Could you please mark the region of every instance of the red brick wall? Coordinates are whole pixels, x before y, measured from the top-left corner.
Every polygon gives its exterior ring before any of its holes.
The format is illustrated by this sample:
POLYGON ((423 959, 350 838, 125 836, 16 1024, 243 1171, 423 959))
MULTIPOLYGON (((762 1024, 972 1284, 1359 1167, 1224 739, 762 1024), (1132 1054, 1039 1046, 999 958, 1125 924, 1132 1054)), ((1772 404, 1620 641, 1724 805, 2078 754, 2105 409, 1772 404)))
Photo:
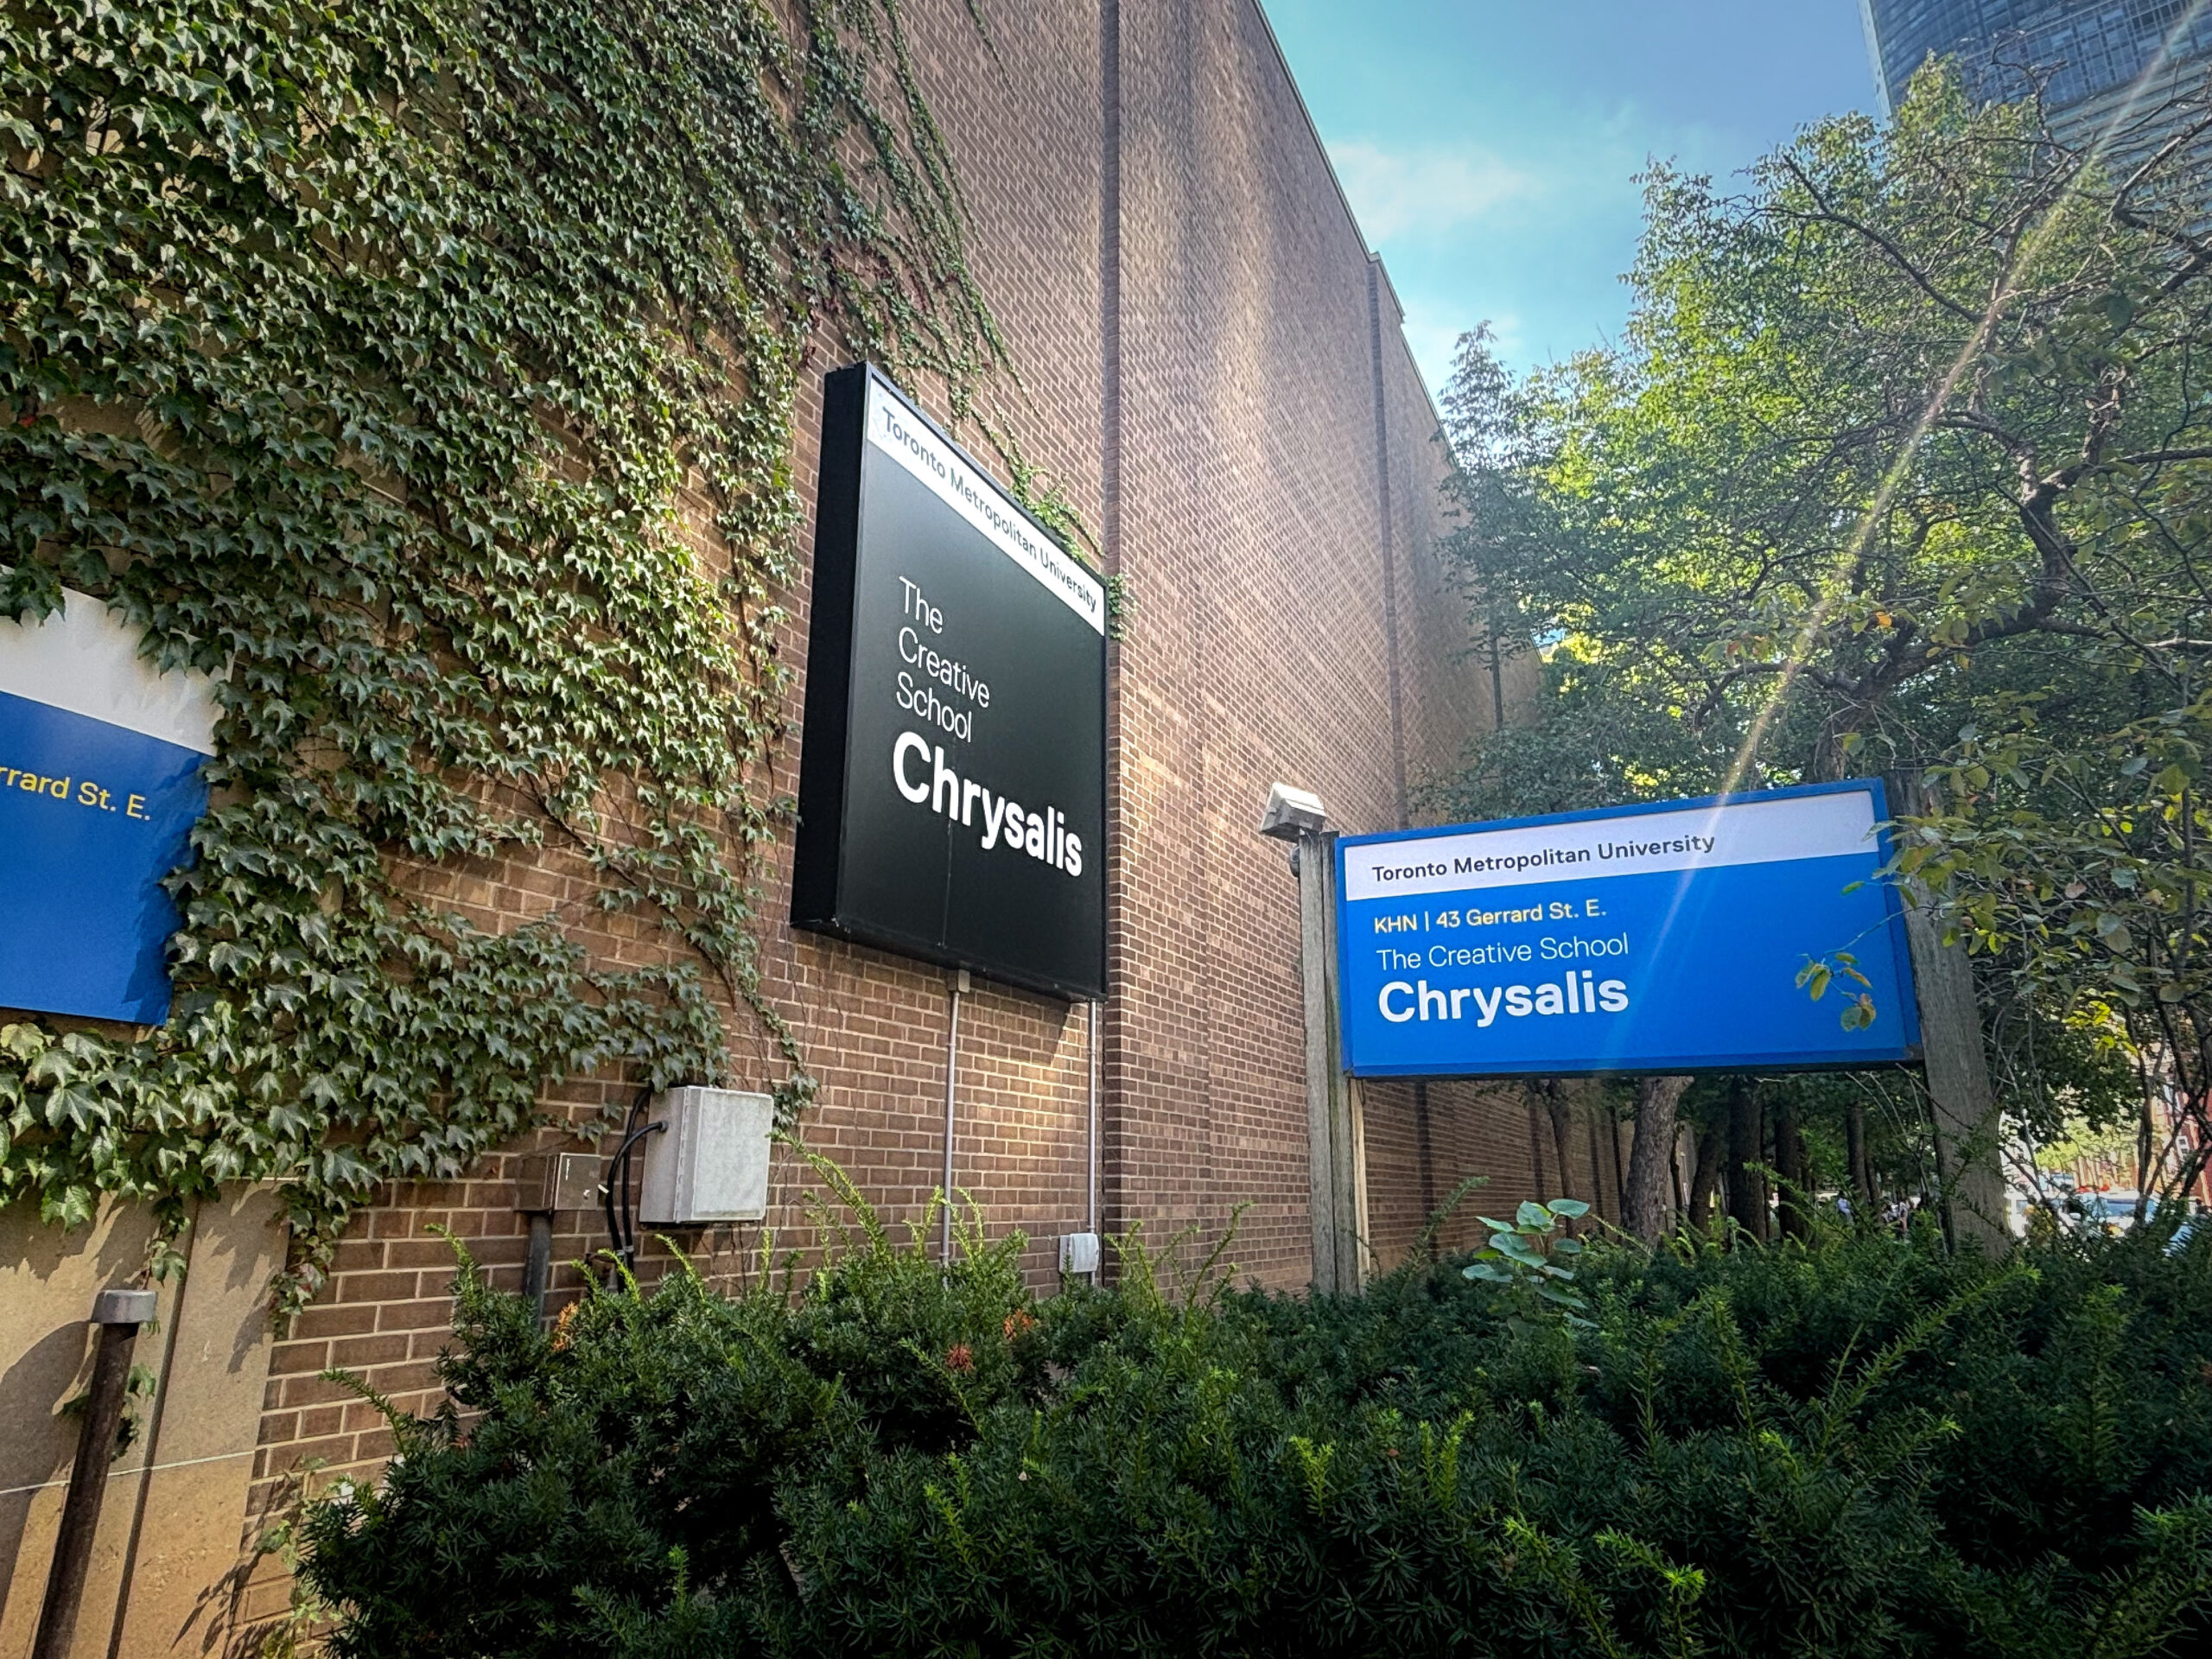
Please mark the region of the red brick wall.
MULTIPOLYGON (((926 88, 953 148, 973 216, 972 264, 1004 328, 1020 379, 997 409, 1096 531, 1106 563, 1128 581, 1135 611, 1110 663, 1109 966, 1115 988, 1103 1020, 1104 1225, 1216 1238, 1236 1205, 1249 1203, 1233 1260, 1266 1284, 1296 1288, 1310 1271, 1295 884, 1282 847, 1254 833, 1271 780, 1315 789, 1347 832, 1400 823, 1402 796, 1493 719, 1487 665, 1468 658, 1463 607, 1436 556, 1443 454, 1386 283, 1379 283, 1254 0, 986 1, 997 58, 977 41, 961 0, 918 0, 908 13, 926 88)), ((448 1225, 507 1283, 518 1282, 524 1246, 509 1155, 454 1185, 396 1190, 346 1238, 329 1290, 278 1349, 263 1428, 264 1478, 309 1454, 345 1465, 388 1449, 372 1414, 315 1375, 341 1364, 405 1404, 420 1396, 449 1314, 450 1251, 424 1230, 448 1225)), ((804 1138, 844 1166, 894 1227, 921 1221, 940 1175, 948 995, 944 974, 878 952, 796 932, 784 924, 787 849, 770 873, 765 982, 823 1084, 804 1138)), ((1027 1232, 1033 1277, 1050 1282, 1058 1235, 1084 1226, 1090 1034, 1086 1010, 979 982, 963 1005, 955 1179, 984 1205, 992 1233, 1027 1232)), ((1370 1214, 1377 1253, 1392 1260, 1464 1174, 1488 1173, 1499 1202, 1537 1190, 1520 1091, 1438 1086, 1368 1091, 1370 1214)), ((575 874, 550 861, 447 879, 452 901, 507 925, 568 899, 575 874)), ((780 1244, 806 1244, 807 1172, 780 1154, 769 1224, 780 1244)), ((718 1274, 747 1271, 764 1230, 747 1225, 685 1241, 718 1274)), ((595 1215, 561 1215, 556 1259, 573 1260, 601 1243, 595 1215)), ((812 480, 823 357, 799 416, 798 476, 812 480)), ((768 1046, 738 1018, 740 1076, 766 1077, 768 1046)), ((793 592, 785 659, 804 672, 807 594, 793 592)), ((624 1089, 608 1078, 564 1091, 577 1120, 624 1089)), ((620 957, 656 947, 613 936, 594 941, 620 957)), ((779 784, 796 786, 796 728, 779 784)), ((549 1129, 532 1146, 580 1144, 549 1129)))

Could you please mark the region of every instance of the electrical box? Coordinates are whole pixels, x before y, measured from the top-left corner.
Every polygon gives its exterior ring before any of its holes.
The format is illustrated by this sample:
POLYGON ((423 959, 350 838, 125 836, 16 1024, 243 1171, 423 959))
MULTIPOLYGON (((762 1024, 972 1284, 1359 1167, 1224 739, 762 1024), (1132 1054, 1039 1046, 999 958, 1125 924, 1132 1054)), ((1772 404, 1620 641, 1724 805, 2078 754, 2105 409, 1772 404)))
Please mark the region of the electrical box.
POLYGON ((1062 1236, 1060 1241, 1060 1271, 1065 1274, 1078 1275, 1096 1274, 1100 1266, 1100 1237, 1096 1232, 1086 1232, 1062 1236))
POLYGON ((685 1227, 766 1217, 773 1103, 768 1095, 685 1085, 653 1097, 648 1121, 666 1125, 663 1131, 643 1137, 644 1171, 637 1219, 646 1227, 685 1227))
POLYGON ((537 1214, 595 1210, 601 1205, 603 1160, 597 1152, 561 1152, 529 1154, 520 1160, 516 1180, 515 1208, 518 1211, 537 1214))

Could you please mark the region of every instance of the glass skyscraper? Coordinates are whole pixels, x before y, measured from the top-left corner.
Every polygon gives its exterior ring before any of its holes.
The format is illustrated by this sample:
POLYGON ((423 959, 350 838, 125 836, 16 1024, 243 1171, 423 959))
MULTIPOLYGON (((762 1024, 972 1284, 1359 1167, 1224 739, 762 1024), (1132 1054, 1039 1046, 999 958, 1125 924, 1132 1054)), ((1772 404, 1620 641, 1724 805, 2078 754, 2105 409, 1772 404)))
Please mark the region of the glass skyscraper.
POLYGON ((2169 97, 2212 73, 2212 3, 2191 8, 2190 0, 1860 0, 1870 56, 1885 111, 1901 102, 1911 77, 1931 54, 1955 60, 1970 92, 1989 100, 2018 96, 2027 89, 2026 70, 2049 74, 2046 99, 2052 111, 2085 116, 2118 105, 2184 18, 2156 90, 2169 97))

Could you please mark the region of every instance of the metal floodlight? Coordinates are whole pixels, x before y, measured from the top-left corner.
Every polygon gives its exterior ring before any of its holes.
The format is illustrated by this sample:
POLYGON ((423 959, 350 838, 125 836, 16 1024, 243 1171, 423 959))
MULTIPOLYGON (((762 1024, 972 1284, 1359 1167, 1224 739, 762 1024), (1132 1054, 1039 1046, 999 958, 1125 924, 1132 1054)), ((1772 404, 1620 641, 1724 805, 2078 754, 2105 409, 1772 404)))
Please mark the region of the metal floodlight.
POLYGON ((1316 794, 1278 782, 1272 784, 1268 801, 1258 831, 1261 835, 1294 842, 1306 834, 1319 834, 1326 825, 1325 808, 1316 794))

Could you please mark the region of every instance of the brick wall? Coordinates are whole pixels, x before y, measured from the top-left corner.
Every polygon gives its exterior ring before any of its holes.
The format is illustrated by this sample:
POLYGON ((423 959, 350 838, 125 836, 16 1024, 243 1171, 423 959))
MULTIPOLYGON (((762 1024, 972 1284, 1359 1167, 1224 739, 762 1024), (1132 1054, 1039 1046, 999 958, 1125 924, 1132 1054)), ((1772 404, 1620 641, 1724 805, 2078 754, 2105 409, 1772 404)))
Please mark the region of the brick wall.
MULTIPOLYGON (((1103 1225, 1214 1238, 1246 1203, 1235 1262, 1265 1284, 1296 1288, 1310 1271, 1295 884, 1281 847, 1254 834, 1271 780, 1315 789, 1347 832, 1402 823, 1422 779, 1495 718, 1487 662, 1468 655, 1464 608, 1436 556, 1443 454, 1385 276, 1371 264, 1254 0, 987 3, 996 59, 976 40, 961 0, 919 0, 908 12, 926 89, 953 148, 973 216, 972 264, 1004 328, 1021 381, 1000 410, 1094 529, 1107 567, 1128 578, 1136 610, 1109 666, 1109 969, 1115 987, 1100 1029, 1103 1225)), ((518 1282, 524 1244, 513 1185, 521 1153, 586 1143, 549 1129, 459 1183, 394 1191, 342 1243, 329 1290, 276 1348, 262 1427, 261 1500, 303 1455, 345 1466, 389 1450, 374 1414, 317 1376, 345 1365, 404 1405, 421 1398, 449 1314, 450 1251, 426 1229, 448 1226, 506 1283, 518 1282)), ((942 972, 784 925, 787 848, 770 872, 765 982, 824 1085, 804 1137, 845 1166, 893 1227, 921 1221, 940 1176, 949 995, 942 972)), ((1058 1235, 1084 1226, 1091 1040, 1088 1010, 979 982, 963 1005, 954 1179, 984 1205, 993 1233, 1021 1229, 1036 1282, 1051 1281, 1058 1235)), ((1463 1175, 1487 1173, 1497 1202, 1536 1192, 1529 1109, 1520 1089, 1395 1085, 1367 1091, 1371 1224, 1379 1255, 1395 1260, 1463 1175)), ((449 901, 505 926, 575 899, 578 874, 550 860, 442 878, 449 901)), ((780 1244, 807 1245, 808 1172, 779 1153, 768 1224, 780 1244)), ((756 1261, 763 1229, 741 1225, 685 1241, 712 1273, 738 1274, 756 1261)), ((559 1216, 556 1260, 575 1259, 602 1243, 595 1214, 559 1216)), ((627 1090, 613 1077, 573 1084, 560 1098, 575 1122, 627 1090)), ((813 478, 823 355, 799 416, 798 476, 813 478)), ((783 656, 804 674, 807 594, 800 588, 783 656)), ((766 1065, 767 1046, 738 1019, 740 1072, 766 1065)), ((594 941, 620 957, 653 947, 613 935, 594 941)), ((794 730, 779 783, 794 788, 800 732, 794 730)))

